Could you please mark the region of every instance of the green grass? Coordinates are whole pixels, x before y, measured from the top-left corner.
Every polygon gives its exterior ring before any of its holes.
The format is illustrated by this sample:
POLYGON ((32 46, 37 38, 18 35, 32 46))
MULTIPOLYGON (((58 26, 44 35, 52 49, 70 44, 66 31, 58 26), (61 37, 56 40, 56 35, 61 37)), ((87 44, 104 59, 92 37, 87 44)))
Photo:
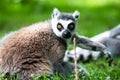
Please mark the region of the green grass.
POLYGON ((120 68, 119 69, 120 65, 120 60, 119 59, 115 59, 114 62, 113 66, 108 66, 107 62, 105 62, 107 61, 103 59, 99 59, 99 60, 91 62, 88 64, 84 65, 88 70, 91 74, 91 77, 89 78, 85 78, 88 80, 94 80, 92 79, 97 80, 106 80, 107 77, 110 77, 110 80, 119 80, 120 78, 119 73, 120 75, 120 70, 119 72, 120 68))
MULTIPOLYGON (((77 31, 80 35, 84 35, 85 36, 90 37, 107 30, 112 28, 120 23, 120 1, 118 0, 75 0, 77 1, 71 0, 59 0, 61 1, 53 0, 10 0, 12 1, 6 0, 4 0, 0 2, 0 37, 4 36, 4 34, 17 30, 25 26, 27 26, 37 22, 47 20, 51 18, 51 15, 53 8, 57 7, 60 11, 67 12, 72 12, 76 10, 80 11, 80 17, 78 23, 78 27, 77 31), (21 1, 23 2, 20 2, 21 1)), ((109 67, 106 60, 102 59, 100 59, 96 61, 91 61, 91 62, 86 64, 82 64, 91 74, 91 76, 89 78, 85 77, 80 77, 80 80, 106 80, 107 76, 109 78, 110 76, 110 80, 119 80, 120 78, 119 76, 120 72, 120 59, 118 58, 113 62, 115 62, 113 66, 111 67, 109 67)), ((54 80, 60 80, 61 78, 57 75, 51 78, 54 80)), ((2 75, 0 75, 0 79, 2 79, 2 75)), ((47 80, 46 76, 45 78, 44 76, 44 80, 47 80)), ((69 79, 74 80, 74 77, 69 79)), ((16 80, 18 79, 14 79, 12 80, 16 80)), ((38 80, 40 79, 35 79, 38 80)))
MULTIPOLYGON (((116 58, 114 61, 113 65, 112 66, 108 66, 107 60, 103 59, 99 59, 96 61, 91 61, 91 62, 86 64, 80 63, 80 64, 86 68, 90 73, 91 74, 90 77, 87 77, 83 76, 79 77, 79 80, 119 80, 120 78, 119 74, 120 76, 120 62, 119 58, 116 58)), ((56 76, 52 76, 51 78, 48 78, 45 76, 41 77, 43 78, 33 77, 34 80, 64 80, 66 79, 58 75, 54 75, 56 76)), ((67 80, 74 80, 74 75, 75 74, 71 75, 69 79, 67 80)), ((18 78, 8 78, 10 79, 5 79, 8 80, 18 80, 18 78)), ((0 79, 2 79, 2 76, 0 76, 0 79)))

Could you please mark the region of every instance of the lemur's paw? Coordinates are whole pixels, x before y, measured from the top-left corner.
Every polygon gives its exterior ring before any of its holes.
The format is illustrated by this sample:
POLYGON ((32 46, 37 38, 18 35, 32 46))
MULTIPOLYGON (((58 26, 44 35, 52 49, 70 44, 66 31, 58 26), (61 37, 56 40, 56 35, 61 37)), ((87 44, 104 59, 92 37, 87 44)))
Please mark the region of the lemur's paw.
POLYGON ((103 50, 104 56, 105 54, 107 61, 108 59, 109 66, 111 66, 112 65, 113 57, 110 51, 109 51, 107 48, 103 50))

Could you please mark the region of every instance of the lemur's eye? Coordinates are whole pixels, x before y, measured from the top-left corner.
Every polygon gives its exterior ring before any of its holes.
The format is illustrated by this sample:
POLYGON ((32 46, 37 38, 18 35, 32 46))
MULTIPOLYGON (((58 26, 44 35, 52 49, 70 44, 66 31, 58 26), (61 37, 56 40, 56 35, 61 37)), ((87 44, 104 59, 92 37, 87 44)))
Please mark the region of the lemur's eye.
POLYGON ((73 30, 74 30, 75 26, 75 24, 74 23, 70 23, 68 26, 68 29, 73 30))
POLYGON ((57 28, 60 32, 63 28, 62 24, 58 23, 57 26, 57 28))

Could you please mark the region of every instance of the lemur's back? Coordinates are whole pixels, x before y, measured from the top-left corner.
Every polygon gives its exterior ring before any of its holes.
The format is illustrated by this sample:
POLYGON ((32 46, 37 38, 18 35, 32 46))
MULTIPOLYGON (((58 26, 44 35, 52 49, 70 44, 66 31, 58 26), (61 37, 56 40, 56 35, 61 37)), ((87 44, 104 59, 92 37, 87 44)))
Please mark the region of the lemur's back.
MULTIPOLYGON (((12 75, 15 71, 15 73, 21 71, 20 74, 24 74, 25 71, 31 69, 30 74, 33 73, 33 74, 42 75, 42 74, 41 70, 48 71, 53 71, 48 69, 52 69, 53 66, 51 65, 53 64, 59 60, 62 60, 63 57, 66 49, 66 43, 63 43, 65 42, 60 40, 63 40, 59 38, 52 32, 51 27, 51 23, 50 21, 46 21, 46 22, 34 24, 34 25, 24 28, 15 33, 11 36, 9 36, 9 39, 5 41, 0 52, 1 60, 1 69, 4 73, 8 73, 8 72, 12 75), (41 67, 43 67, 44 65, 45 69, 41 67), (43 64, 43 65, 40 64, 44 63, 43 64)), ((26 75, 28 75, 27 73, 26 75)))

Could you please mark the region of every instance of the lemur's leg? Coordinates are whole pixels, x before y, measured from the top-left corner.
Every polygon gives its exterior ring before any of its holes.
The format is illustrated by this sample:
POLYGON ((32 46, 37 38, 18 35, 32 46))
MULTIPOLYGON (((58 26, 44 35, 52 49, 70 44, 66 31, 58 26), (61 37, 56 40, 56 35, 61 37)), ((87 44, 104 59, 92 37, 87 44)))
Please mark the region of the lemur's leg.
MULTIPOLYGON (((58 73, 62 74, 63 77, 68 78, 66 77, 70 76, 70 74, 74 74, 75 72, 74 71, 75 65, 72 63, 66 62, 60 61, 62 62, 59 62, 55 64, 54 65, 54 72, 58 72, 58 73)), ((84 68, 80 65, 78 65, 78 69, 81 74, 85 76, 90 76, 89 72, 84 68)))
POLYGON ((74 35, 75 39, 76 37, 76 42, 77 46, 81 47, 81 48, 95 51, 99 51, 103 53, 104 53, 108 60, 108 57, 110 59, 109 63, 111 64, 111 63, 113 59, 111 55, 111 52, 109 51, 108 50, 102 43, 97 42, 90 40, 90 39, 83 36, 80 36, 74 35))

